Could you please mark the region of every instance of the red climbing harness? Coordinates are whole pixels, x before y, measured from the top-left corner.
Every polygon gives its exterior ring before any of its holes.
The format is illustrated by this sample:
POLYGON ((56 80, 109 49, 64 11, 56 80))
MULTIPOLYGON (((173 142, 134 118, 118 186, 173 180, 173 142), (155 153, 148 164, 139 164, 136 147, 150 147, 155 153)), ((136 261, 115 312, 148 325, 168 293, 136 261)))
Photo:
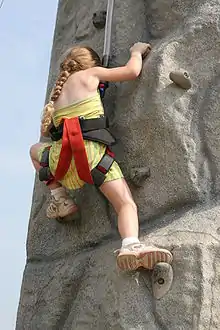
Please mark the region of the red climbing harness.
POLYGON ((76 168, 80 179, 87 183, 94 184, 99 187, 104 182, 106 175, 110 169, 114 161, 114 153, 110 151, 110 146, 116 142, 115 139, 108 129, 108 119, 103 115, 102 117, 91 119, 85 119, 77 117, 69 119, 64 119, 62 123, 58 127, 52 126, 50 130, 50 134, 53 141, 57 141, 62 139, 62 146, 56 171, 54 177, 52 174, 49 167, 49 158, 50 148, 46 148, 42 154, 41 165, 42 167, 39 171, 39 177, 40 181, 44 181, 48 184, 53 180, 59 181, 63 179, 70 166, 72 158, 74 158, 76 168), (106 145, 106 149, 105 153, 95 168, 90 171, 86 152, 84 142, 83 140, 95 141, 106 145))
POLYGON ((60 181, 68 171, 72 158, 73 156, 75 162, 76 168, 80 179, 88 183, 93 184, 93 179, 90 171, 87 157, 83 139, 81 128, 78 117, 74 117, 76 118, 65 119, 63 126, 62 147, 59 160, 56 171, 54 177, 56 181, 60 181))

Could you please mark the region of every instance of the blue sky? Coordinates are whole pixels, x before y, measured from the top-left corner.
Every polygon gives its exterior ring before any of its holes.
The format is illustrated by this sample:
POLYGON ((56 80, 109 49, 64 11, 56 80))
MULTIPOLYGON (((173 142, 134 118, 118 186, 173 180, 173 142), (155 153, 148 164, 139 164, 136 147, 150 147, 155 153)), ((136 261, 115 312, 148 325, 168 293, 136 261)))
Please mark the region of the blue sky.
POLYGON ((0 180, 1 184, 0 195, 1 222, 0 235, 1 270, 0 275, 0 329, 5 330, 14 330, 21 283, 25 263, 26 251, 26 240, 34 179, 34 172, 29 157, 29 146, 39 140, 39 128, 40 116, 44 102, 48 75, 49 65, 58 0, 31 1, 27 0, 5 0, 3 6, 0 10, 0 42, 1 46, 0 55, 0 97, 1 111, 0 168, 0 180))

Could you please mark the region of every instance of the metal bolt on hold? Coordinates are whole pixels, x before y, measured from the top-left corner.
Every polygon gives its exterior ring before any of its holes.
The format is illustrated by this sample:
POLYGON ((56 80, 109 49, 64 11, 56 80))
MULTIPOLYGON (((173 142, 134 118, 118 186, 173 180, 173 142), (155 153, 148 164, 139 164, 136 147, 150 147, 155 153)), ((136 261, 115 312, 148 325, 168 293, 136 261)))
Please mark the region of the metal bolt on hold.
POLYGON ((165 281, 164 280, 163 278, 159 278, 157 282, 159 283, 157 284, 163 285, 165 281))
POLYGON ((172 81, 178 86, 184 89, 190 89, 192 85, 191 79, 188 72, 185 70, 181 70, 183 69, 176 71, 171 71, 169 77, 171 81, 172 81))
POLYGON ((106 21, 106 15, 107 15, 106 11, 98 11, 93 14, 93 25, 98 29, 103 29, 105 27, 106 21))

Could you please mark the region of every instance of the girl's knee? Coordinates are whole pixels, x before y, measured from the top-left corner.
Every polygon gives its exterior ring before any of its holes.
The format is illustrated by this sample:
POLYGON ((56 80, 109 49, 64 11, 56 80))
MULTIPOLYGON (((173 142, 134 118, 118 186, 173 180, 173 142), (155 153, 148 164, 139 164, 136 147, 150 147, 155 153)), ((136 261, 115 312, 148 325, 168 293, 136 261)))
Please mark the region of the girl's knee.
POLYGON ((34 151, 34 146, 36 145, 32 145, 29 150, 29 153, 32 159, 34 151))
POLYGON ((127 207, 132 208, 133 211, 137 213, 137 206, 132 197, 130 196, 126 198, 125 198, 122 200, 121 201, 119 207, 117 211, 120 212, 122 209, 127 207))
POLYGON ((137 212, 137 206, 133 199, 132 198, 126 203, 128 204, 132 207, 135 212, 137 212))
POLYGON ((132 208, 136 213, 137 211, 137 207, 133 199, 132 195, 128 186, 125 180, 124 179, 120 179, 118 180, 110 181, 103 184, 100 188, 100 189, 105 196, 113 206, 116 212, 119 213, 124 207, 128 207, 132 208))
POLYGON ((38 160, 38 152, 41 146, 41 144, 39 143, 37 143, 31 146, 29 151, 30 155, 31 158, 35 160, 38 160))
POLYGON ((36 146, 35 148, 36 145, 35 144, 31 146, 29 152, 31 158, 34 158, 34 156, 36 152, 36 146))
POLYGON ((137 206, 135 202, 133 200, 133 205, 132 205, 135 210, 137 211, 137 206))

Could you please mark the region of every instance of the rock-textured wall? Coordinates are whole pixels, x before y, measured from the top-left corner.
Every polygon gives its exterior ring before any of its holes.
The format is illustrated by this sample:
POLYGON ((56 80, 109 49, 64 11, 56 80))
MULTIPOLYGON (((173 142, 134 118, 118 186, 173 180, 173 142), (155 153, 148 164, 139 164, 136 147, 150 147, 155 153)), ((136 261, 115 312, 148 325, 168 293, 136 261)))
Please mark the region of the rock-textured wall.
MULTIPOLYGON (((69 224, 48 221, 45 216, 47 190, 37 179, 35 187, 27 243, 27 263, 25 268, 17 320, 17 330, 66 330, 107 329, 186 330, 190 329, 211 330, 220 328, 219 306, 220 302, 220 210, 219 203, 220 181, 220 111, 219 107, 220 67, 219 61, 220 47, 220 0, 115 0, 112 65, 122 65, 127 61, 129 54, 128 49, 136 41, 149 41, 154 48, 145 62, 141 77, 134 82, 111 84, 104 101, 113 131, 120 140, 116 148, 119 161, 132 190, 135 200, 138 204, 143 238, 147 242, 172 249, 174 256, 174 281, 170 291, 160 301, 153 298, 150 272, 141 271, 133 274, 122 274, 116 269, 113 251, 120 246, 116 228, 116 217, 111 207, 94 187, 87 186, 75 195, 81 210, 80 218, 69 224), (177 87, 169 79, 169 72, 180 68, 187 70, 192 77, 193 85, 189 91, 177 87), (147 176, 150 167, 151 176, 147 176)), ((56 76, 60 56, 66 48, 76 43, 88 44, 102 54, 104 31, 94 28, 92 21, 93 12, 106 9, 107 0, 60 0, 52 54, 48 93, 56 76)))

